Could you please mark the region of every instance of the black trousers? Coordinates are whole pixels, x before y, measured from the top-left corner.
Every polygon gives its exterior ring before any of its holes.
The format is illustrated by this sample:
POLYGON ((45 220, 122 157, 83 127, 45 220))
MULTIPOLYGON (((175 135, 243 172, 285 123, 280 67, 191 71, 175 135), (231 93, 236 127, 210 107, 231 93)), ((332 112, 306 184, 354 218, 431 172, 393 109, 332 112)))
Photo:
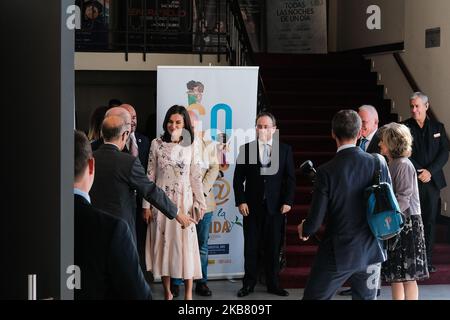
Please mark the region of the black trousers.
POLYGON ((419 192, 422 218, 424 226, 424 230, 426 249, 428 265, 432 265, 432 254, 435 237, 436 221, 438 215, 440 194, 440 190, 435 186, 433 182, 423 183, 419 181, 419 192))
POLYGON ((259 254, 263 250, 263 263, 265 271, 266 283, 268 289, 275 289, 279 287, 278 281, 278 277, 280 269, 280 249, 284 235, 284 224, 285 218, 283 214, 279 213, 270 216, 264 202, 260 205, 256 206, 249 206, 249 215, 243 218, 244 242, 244 265, 245 273, 243 281, 243 285, 252 288, 256 285, 258 276, 259 254))

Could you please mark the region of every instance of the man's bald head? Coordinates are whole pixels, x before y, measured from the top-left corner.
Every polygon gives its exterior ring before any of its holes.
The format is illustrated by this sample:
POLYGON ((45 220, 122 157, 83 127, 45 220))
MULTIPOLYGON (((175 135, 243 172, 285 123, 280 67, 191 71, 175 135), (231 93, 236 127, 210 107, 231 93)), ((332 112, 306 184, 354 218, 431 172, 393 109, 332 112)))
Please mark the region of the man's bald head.
POLYGON ((128 134, 124 135, 127 140, 130 129, 130 126, 124 121, 123 117, 116 115, 106 117, 103 121, 102 126, 102 135, 105 142, 115 143, 121 139, 124 133, 128 131, 128 134))
POLYGON ((128 111, 131 117, 131 131, 134 132, 136 131, 137 125, 137 115, 135 110, 133 106, 129 104, 123 104, 118 107, 123 108, 128 111))
POLYGON ((105 115, 105 120, 107 117, 114 116, 118 116, 124 119, 125 123, 130 125, 131 123, 131 116, 127 109, 120 107, 113 107, 107 111, 105 115))

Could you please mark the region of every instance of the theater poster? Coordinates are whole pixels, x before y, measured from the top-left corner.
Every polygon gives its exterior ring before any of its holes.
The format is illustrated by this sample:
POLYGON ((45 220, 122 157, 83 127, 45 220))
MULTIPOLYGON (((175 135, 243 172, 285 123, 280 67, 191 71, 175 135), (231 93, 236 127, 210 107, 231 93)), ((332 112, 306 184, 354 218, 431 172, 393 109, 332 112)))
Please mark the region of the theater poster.
POLYGON ((111 0, 76 0, 76 5, 80 8, 81 20, 81 29, 75 31, 75 44, 77 50, 92 50, 96 49, 98 50, 107 49, 109 45, 110 8, 111 4, 111 0))
POLYGON ((162 132, 162 124, 167 111, 173 104, 183 105, 197 113, 201 122, 201 129, 204 133, 204 140, 212 140, 212 146, 217 149, 220 172, 213 189, 217 205, 210 228, 208 278, 219 279, 242 277, 244 273, 244 257, 243 218, 235 205, 234 195, 232 186, 235 163, 239 148, 244 143, 255 139, 255 122, 257 102, 258 67, 170 67, 160 66, 157 70, 157 119, 158 137, 162 132))
POLYGON ((271 27, 267 29, 267 40, 268 52, 273 53, 294 53, 317 54, 327 53, 327 34, 326 11, 326 0, 276 0, 272 1, 267 1, 267 25, 271 27))

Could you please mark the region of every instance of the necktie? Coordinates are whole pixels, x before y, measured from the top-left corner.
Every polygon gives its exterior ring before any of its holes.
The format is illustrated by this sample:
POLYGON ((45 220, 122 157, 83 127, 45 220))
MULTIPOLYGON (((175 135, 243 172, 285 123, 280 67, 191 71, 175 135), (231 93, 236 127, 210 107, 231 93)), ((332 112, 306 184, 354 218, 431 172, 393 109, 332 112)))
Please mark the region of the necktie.
POLYGON ((138 147, 137 145, 136 138, 134 134, 134 133, 130 135, 130 154, 134 156, 134 157, 138 157, 139 153, 138 147))
POLYGON ((270 146, 267 144, 263 144, 263 154, 262 156, 261 163, 263 166, 267 166, 269 164, 270 160, 270 146))
POLYGON ((368 139, 364 138, 362 138, 360 144, 360 148, 364 151, 366 151, 366 145, 368 141, 368 139))

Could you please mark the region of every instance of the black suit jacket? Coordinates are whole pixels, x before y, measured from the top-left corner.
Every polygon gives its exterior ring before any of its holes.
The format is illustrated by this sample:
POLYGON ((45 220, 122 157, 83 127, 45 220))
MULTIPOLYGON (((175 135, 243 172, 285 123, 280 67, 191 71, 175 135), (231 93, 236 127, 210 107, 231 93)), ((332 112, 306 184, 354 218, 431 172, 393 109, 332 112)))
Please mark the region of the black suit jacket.
POLYGON ((75 299, 79 300, 94 299, 152 299, 151 290, 145 280, 139 264, 138 254, 128 225, 122 220, 97 209, 90 205, 88 201, 81 196, 75 195, 74 201, 75 217, 75 264, 81 268, 81 289, 75 291, 75 299))
POLYGON ((428 118, 425 121, 424 127, 421 129, 414 119, 410 118, 403 123, 409 127, 413 138, 412 154, 410 159, 416 169, 427 169, 432 175, 431 181, 439 190, 447 186, 445 177, 442 169, 447 162, 449 157, 449 149, 447 135, 443 124, 428 118))
POLYGON ((138 159, 129 154, 122 152, 114 145, 108 144, 104 144, 98 150, 94 152, 94 156, 96 163, 96 169, 94 182, 90 192, 92 200, 92 204, 96 207, 116 216, 124 219, 129 225, 136 240, 135 216, 136 208, 136 191, 140 192, 145 199, 170 219, 173 219, 177 214, 177 207, 155 183, 149 180, 143 167, 138 159))
MULTIPOLYGON (((366 150, 367 153, 380 153, 380 149, 379 144, 380 140, 378 134, 378 129, 373 136, 371 141, 370 141, 369 145, 366 150)), ((359 140, 357 144, 359 147, 360 142, 359 140)))
POLYGON ((135 133, 136 141, 138 146, 139 156, 139 158, 143 167, 145 167, 144 168, 146 172, 148 164, 148 159, 150 147, 150 142, 148 138, 144 135, 140 133, 136 132, 135 133))
MULTIPOLYGON (((144 135, 137 132, 135 132, 136 141, 138 146, 139 158, 141 163, 145 170, 147 170, 149 152, 150 148, 150 142, 148 138, 144 135)), ((91 147, 93 151, 96 151, 100 146, 104 144, 104 142, 103 138, 101 138, 91 142, 91 147)), ((130 153, 126 145, 122 151, 122 152, 129 153, 130 153)))
MULTIPOLYGON (((308 216, 303 226, 303 236, 310 236, 318 230, 327 216, 325 234, 317 254, 316 263, 327 265, 331 260, 333 265, 336 265, 337 271, 359 270, 371 264, 385 261, 385 256, 381 246, 370 230, 366 216, 366 206, 364 198, 364 191, 372 182, 376 163, 373 156, 363 151, 358 146, 339 151, 332 160, 318 168, 314 188, 312 202, 308 216)), ((382 168, 382 181, 391 182, 386 163, 383 159, 382 168)))
MULTIPOLYGON (((247 203, 250 209, 259 207, 262 203, 265 195, 267 205, 268 213, 272 215, 276 214, 280 214, 280 209, 283 204, 293 206, 296 186, 296 181, 292 150, 290 146, 282 143, 279 144, 279 166, 277 172, 273 175, 261 175, 261 164, 259 158, 258 144, 256 140, 240 147, 240 149, 234 174, 233 184, 236 206, 238 206, 243 203, 247 203)), ((272 149, 272 153, 276 152, 275 144, 272 149)), ((276 165, 273 163, 274 156, 272 154, 272 161, 271 165, 276 165)))

